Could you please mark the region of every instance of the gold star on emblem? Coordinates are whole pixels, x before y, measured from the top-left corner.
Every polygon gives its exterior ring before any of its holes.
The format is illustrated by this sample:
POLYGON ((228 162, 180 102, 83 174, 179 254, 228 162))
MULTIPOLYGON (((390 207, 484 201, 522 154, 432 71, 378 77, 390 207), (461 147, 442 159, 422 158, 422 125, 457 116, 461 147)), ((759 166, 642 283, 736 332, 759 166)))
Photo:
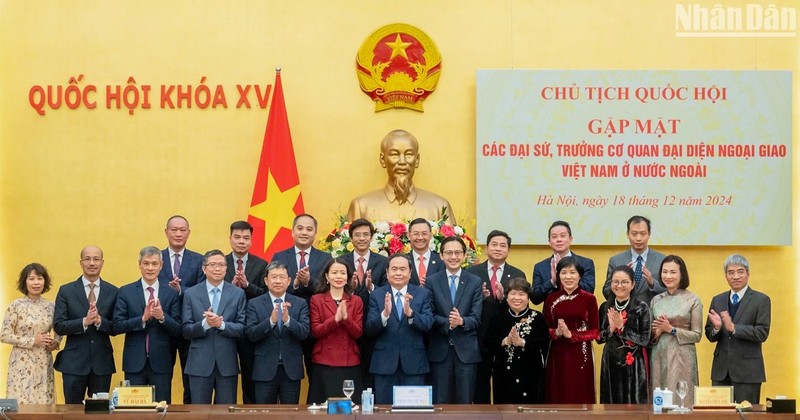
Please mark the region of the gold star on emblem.
POLYGON ((300 185, 298 184, 284 191, 281 191, 270 171, 268 174, 266 200, 251 207, 249 215, 262 220, 265 222, 264 252, 273 240, 282 227, 292 230, 292 222, 295 216, 293 208, 300 194, 300 185))
POLYGON ((386 42, 385 44, 392 49, 392 53, 390 57, 390 60, 399 55, 408 60, 408 57, 406 53, 405 49, 413 43, 407 42, 403 42, 401 38, 399 33, 398 33, 394 42, 386 42))

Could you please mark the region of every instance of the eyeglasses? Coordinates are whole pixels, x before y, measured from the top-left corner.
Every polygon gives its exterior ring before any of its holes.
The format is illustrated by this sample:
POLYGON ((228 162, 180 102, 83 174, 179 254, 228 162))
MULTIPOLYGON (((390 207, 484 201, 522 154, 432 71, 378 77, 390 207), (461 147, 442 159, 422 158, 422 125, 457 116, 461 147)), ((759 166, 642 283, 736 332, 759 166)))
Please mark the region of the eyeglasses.
POLYGON ((288 275, 270 275, 266 278, 268 278, 268 280, 283 280, 288 279, 288 275))
POLYGON ((611 284, 613 286, 627 286, 629 285, 633 283, 629 281, 612 281, 611 284))
POLYGON ((86 262, 101 262, 104 260, 100 257, 85 257, 81 259, 81 261, 86 262))
POLYGON ((225 263, 209 263, 205 264, 205 266, 211 269, 222 268, 224 268, 228 265, 225 263))
POLYGON ((408 236, 410 236, 414 238, 423 238, 428 236, 432 233, 431 232, 425 231, 417 231, 413 232, 409 232, 408 236))
POLYGON ((464 252, 460 250, 450 250, 446 251, 443 251, 442 254, 446 256, 460 256, 464 254, 464 252))
POLYGON ((352 238, 368 238, 372 236, 369 232, 360 232, 358 233, 354 233, 352 236, 352 238))

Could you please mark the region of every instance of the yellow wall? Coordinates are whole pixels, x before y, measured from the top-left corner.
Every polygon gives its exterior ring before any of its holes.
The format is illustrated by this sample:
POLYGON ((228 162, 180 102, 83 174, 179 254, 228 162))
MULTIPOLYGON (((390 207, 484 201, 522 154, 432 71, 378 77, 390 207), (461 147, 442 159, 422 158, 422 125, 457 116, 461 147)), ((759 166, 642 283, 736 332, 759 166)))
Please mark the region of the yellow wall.
MULTIPOLYGON (((432 1, 389 2, 373 0, 217 1, 40 1, 0 0, 0 180, 0 273, 5 280, 0 303, 4 306, 19 295, 13 288, 20 268, 32 260, 45 263, 59 286, 79 276, 78 251, 86 244, 98 244, 105 252, 104 278, 119 286, 137 279, 136 252, 145 245, 164 246, 163 225, 169 215, 180 212, 191 221, 190 248, 201 251, 216 247, 227 250, 228 223, 246 217, 267 114, 266 109, 236 110, 235 84, 273 83, 275 67, 283 67, 283 81, 306 210, 318 216, 325 230, 356 194, 379 187, 384 174, 377 164, 378 142, 389 129, 406 128, 421 140, 422 159, 417 183, 448 196, 459 219, 471 223, 475 213, 475 70, 483 68, 576 69, 798 69, 798 38, 676 38, 674 2, 629 0, 556 2, 541 0, 432 1), (426 32, 437 43, 444 61, 439 87, 424 104, 425 113, 392 110, 374 114, 374 105, 360 92, 355 75, 355 51, 373 30, 392 22, 411 23, 426 32), (197 84, 206 75, 208 85, 224 84, 229 104, 228 110, 137 110, 132 116, 123 110, 60 109, 39 117, 27 103, 30 86, 63 84, 83 73, 82 85, 121 84, 133 75, 138 84, 197 84)), ((762 394, 798 396, 796 247, 747 248, 687 246, 659 248, 662 252, 682 254, 690 268, 693 289, 707 306, 712 295, 726 289, 721 263, 730 252, 741 252, 752 261, 751 285, 773 298, 773 327, 765 348, 768 380, 762 394)), ((601 274, 610 256, 625 247, 624 225, 619 227, 618 246, 581 247, 581 232, 574 232, 575 251, 594 259, 601 274)), ((544 246, 514 248, 510 262, 528 271, 550 251, 544 246)), ((704 340, 698 347, 701 384, 709 385, 712 345, 704 340)), ((536 226, 519 226, 540 232, 544 244, 549 219, 536 226)), ((653 245, 668 228, 654 221, 653 245)), ((121 367, 122 338, 115 338, 117 366, 121 367)), ((0 346, 0 360, 6 360, 10 346, 0 346)), ((724 5, 741 6, 748 2, 731 0, 724 5)), ((6 365, 1 362, 0 377, 6 376, 6 365)), ((788 1, 777 6, 798 6, 788 1)))

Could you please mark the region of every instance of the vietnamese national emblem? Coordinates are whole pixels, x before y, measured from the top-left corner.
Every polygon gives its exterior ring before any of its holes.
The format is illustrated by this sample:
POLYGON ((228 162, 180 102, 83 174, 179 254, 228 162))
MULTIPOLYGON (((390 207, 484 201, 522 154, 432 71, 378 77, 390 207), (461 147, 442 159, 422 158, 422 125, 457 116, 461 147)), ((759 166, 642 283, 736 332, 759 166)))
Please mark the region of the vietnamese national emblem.
POLYGON ((361 90, 376 102, 375 112, 393 108, 406 108, 423 112, 422 102, 434 91, 439 80, 441 68, 441 56, 435 44, 426 34, 417 28, 408 24, 397 23, 383 26, 367 38, 359 49, 357 55, 357 73, 361 90))

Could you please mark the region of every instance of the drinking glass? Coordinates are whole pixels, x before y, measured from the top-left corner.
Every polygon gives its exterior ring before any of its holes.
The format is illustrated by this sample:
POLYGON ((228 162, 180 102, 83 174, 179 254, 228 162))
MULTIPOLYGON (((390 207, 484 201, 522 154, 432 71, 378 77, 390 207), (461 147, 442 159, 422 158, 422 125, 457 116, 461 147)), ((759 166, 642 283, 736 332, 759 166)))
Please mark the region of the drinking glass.
POLYGON ((676 392, 678 396, 679 396, 681 400, 681 404, 680 409, 681 411, 685 410, 684 405, 684 399, 687 393, 688 387, 687 381, 678 381, 677 383, 676 392))
POLYGON ((344 380, 343 382, 342 389, 345 396, 349 399, 351 399, 352 393, 353 395, 355 389, 354 386, 354 381, 352 380, 344 380))

